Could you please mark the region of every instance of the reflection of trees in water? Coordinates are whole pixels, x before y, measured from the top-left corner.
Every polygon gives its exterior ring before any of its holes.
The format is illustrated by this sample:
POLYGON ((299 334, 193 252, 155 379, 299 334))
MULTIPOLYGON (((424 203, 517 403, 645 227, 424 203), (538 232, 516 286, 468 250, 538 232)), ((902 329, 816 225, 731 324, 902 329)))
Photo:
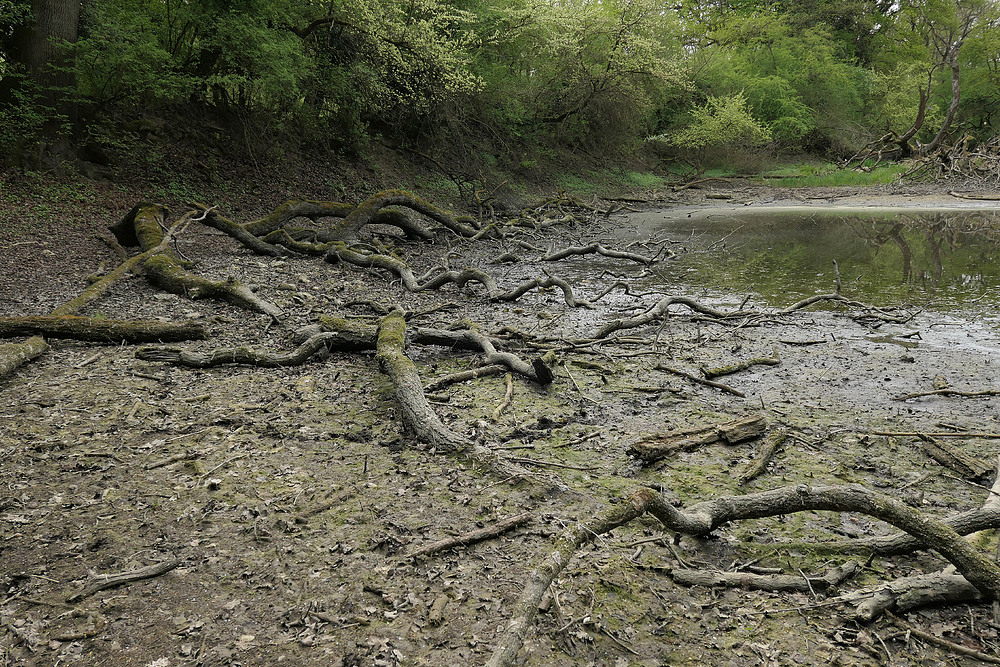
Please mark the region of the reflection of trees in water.
MULTIPOLYGON (((919 279, 930 280, 932 287, 938 287, 944 271, 944 255, 953 252, 970 240, 989 248, 1000 248, 1000 214, 989 212, 936 212, 916 215, 898 214, 890 219, 876 217, 864 218, 858 217, 846 219, 846 224, 868 245, 874 247, 874 255, 878 255, 882 246, 891 241, 901 251, 901 279, 902 283, 911 283, 915 276, 914 264, 915 248, 925 250, 929 265, 926 269, 920 269, 919 279)), ((982 270, 971 276, 963 274, 963 282, 983 282, 982 270)))

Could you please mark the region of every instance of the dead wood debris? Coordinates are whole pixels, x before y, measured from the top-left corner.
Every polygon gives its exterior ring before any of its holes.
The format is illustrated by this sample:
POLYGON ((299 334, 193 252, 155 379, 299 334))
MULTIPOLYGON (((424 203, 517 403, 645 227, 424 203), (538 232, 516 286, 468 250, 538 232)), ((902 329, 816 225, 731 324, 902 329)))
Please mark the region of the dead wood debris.
POLYGON ((796 485, 750 495, 720 498, 703 502, 682 510, 667 502, 663 496, 649 488, 640 488, 604 515, 566 528, 539 560, 514 610, 506 629, 495 646, 487 667, 508 667, 514 664, 525 637, 538 611, 540 601, 551 583, 568 564, 575 552, 601 535, 646 513, 658 519, 666 529, 689 535, 705 535, 718 526, 728 522, 818 510, 862 513, 892 524, 924 541, 953 564, 963 576, 983 594, 995 597, 1000 593, 1000 566, 963 539, 946 524, 931 518, 895 499, 857 486, 818 486, 796 485))
POLYGON ((737 479, 739 485, 744 485, 757 477, 766 469, 767 465, 778 449, 788 437, 787 431, 783 429, 778 429, 773 431, 764 438, 758 447, 757 453, 753 460, 738 474, 737 479))
POLYGON ((749 590, 760 590, 774 592, 795 592, 810 593, 823 592, 836 587, 857 575, 862 569, 858 562, 851 560, 829 571, 821 576, 813 576, 778 574, 763 574, 748 572, 727 572, 690 569, 673 569, 669 576, 674 583, 686 586, 699 586, 741 588, 749 590))
POLYGON ((534 517, 533 512, 527 512, 503 519, 495 524, 460 535, 439 540, 423 546, 409 553, 408 557, 415 558, 424 557, 457 547, 465 546, 496 537, 514 528, 530 522, 534 517))
POLYGON ((725 423, 700 428, 649 435, 629 445, 629 452, 647 463, 681 452, 689 452, 706 445, 718 442, 729 444, 737 444, 762 436, 766 427, 766 420, 763 416, 755 415, 725 423))
POLYGON ((178 558, 127 572, 103 575, 99 575, 85 585, 81 591, 67 597, 66 602, 78 602, 100 591, 123 584, 154 577, 159 576, 178 567, 182 561, 178 558))
POLYGON ((969 392, 956 390, 947 388, 929 391, 913 393, 899 396, 891 399, 897 401, 903 401, 922 397, 938 395, 943 396, 955 396, 971 398, 989 396, 1000 396, 1000 390, 989 389, 991 390, 973 391, 969 392))
POLYGON ((776 349, 774 349, 771 357, 758 357, 749 359, 729 365, 710 368, 703 367, 700 369, 705 378, 710 380, 725 375, 733 374, 752 367, 756 365, 776 365, 780 364, 780 358, 776 349))

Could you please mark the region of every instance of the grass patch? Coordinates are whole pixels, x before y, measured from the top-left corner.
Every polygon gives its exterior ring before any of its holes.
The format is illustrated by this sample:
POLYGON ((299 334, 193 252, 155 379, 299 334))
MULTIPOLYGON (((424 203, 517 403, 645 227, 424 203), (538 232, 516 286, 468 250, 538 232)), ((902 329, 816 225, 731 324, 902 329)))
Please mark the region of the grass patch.
POLYGON ((892 183, 905 170, 905 166, 893 164, 876 167, 866 171, 860 171, 843 169, 831 164, 803 164, 801 165, 787 165, 780 168, 761 173, 755 178, 770 186, 793 187, 871 186, 892 183))

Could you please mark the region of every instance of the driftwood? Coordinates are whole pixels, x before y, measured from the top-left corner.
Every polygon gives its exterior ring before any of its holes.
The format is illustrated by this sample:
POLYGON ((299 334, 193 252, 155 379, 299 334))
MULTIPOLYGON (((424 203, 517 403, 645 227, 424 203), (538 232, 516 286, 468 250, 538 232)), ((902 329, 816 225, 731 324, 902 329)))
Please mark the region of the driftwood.
POLYGON ((64 315, 59 316, 0 317, 0 337, 11 337, 29 335, 41 335, 47 338, 60 338, 109 343, 136 343, 162 341, 166 342, 203 339, 207 336, 203 324, 190 322, 184 323, 163 322, 156 320, 116 320, 64 315))
POLYGON ((648 436, 629 445, 629 452, 647 463, 681 452, 689 452, 706 445, 718 442, 729 444, 736 444, 759 437, 763 434, 766 427, 766 419, 761 416, 751 416, 722 424, 704 427, 700 429, 670 432, 648 436))
POLYGON ((726 497, 703 502, 682 510, 672 505, 661 495, 649 488, 640 488, 605 515, 566 528, 551 546, 546 547, 514 609, 506 630, 496 643, 487 667, 508 667, 514 664, 521 646, 538 610, 539 603, 552 581, 562 572, 578 549, 601 535, 646 513, 658 519, 666 529, 690 535, 705 535, 718 526, 728 522, 816 510, 859 512, 890 523, 924 541, 953 564, 964 577, 986 596, 1000 595, 1000 567, 944 523, 931 518, 895 499, 857 486, 817 486, 797 485, 751 495, 726 497))
POLYGON ((181 559, 176 559, 126 572, 106 575, 100 575, 85 585, 81 591, 68 597, 67 602, 76 602, 84 599, 100 591, 126 583, 159 576, 174 569, 180 565, 181 559))
POLYGON ((925 453, 940 464, 956 472, 965 478, 975 480, 985 477, 992 471, 992 467, 986 462, 971 456, 954 447, 949 446, 928 435, 920 436, 925 453))
POLYGON ((531 521, 534 516, 530 511, 507 518, 491 526, 469 532, 461 535, 439 540, 423 546, 411 552, 408 556, 414 558, 426 556, 457 547, 465 546, 496 537, 508 531, 531 521))
POLYGON ((716 388, 741 398, 746 398, 745 393, 723 383, 700 377, 692 373, 670 366, 659 364, 653 368, 674 374, 701 385, 716 388))
POLYGON ((775 574, 760 574, 745 572, 726 572, 691 569, 675 569, 670 573, 670 577, 677 585, 739 588, 777 592, 796 592, 809 593, 826 591, 839 585, 858 574, 861 570, 860 564, 852 560, 819 576, 775 574))
POLYGON ((710 368, 703 367, 700 369, 705 378, 710 380, 722 376, 731 374, 742 371, 757 365, 776 365, 780 364, 780 358, 776 349, 774 349, 771 357, 756 357, 729 365, 710 368))
POLYGON ((762 473, 777 450, 784 442, 788 436, 787 431, 783 429, 779 429, 772 432, 765 437, 760 444, 756 455, 752 461, 738 474, 737 479, 739 485, 744 485, 758 476, 762 473))

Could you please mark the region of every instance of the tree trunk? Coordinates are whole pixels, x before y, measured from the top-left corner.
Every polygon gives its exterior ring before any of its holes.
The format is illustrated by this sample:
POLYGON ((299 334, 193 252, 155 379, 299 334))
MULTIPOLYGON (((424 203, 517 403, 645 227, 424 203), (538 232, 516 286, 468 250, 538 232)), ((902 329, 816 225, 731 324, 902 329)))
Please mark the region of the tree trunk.
POLYGON ((73 43, 77 41, 81 4, 80 0, 31 0, 31 10, 34 21, 18 27, 13 34, 11 59, 23 65, 29 78, 38 88, 42 96, 42 103, 53 111, 44 131, 47 136, 54 137, 66 119, 72 123, 76 121, 75 79, 70 60, 64 56, 63 42, 73 43))

